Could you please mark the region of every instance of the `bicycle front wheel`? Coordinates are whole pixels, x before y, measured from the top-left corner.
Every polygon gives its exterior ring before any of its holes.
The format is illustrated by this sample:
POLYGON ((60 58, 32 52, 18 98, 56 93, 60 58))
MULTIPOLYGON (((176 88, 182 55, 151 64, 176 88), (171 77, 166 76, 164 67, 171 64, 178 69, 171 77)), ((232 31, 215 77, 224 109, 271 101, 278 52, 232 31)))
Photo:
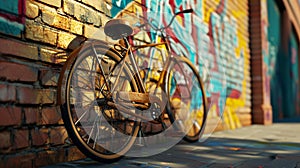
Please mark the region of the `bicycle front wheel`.
POLYGON ((190 142, 194 142, 198 141, 203 132, 205 125, 207 115, 206 106, 207 102, 205 93, 203 83, 197 71, 189 60, 184 57, 174 57, 167 71, 164 84, 164 88, 167 94, 169 99, 168 108, 167 108, 169 116, 171 122, 175 124, 178 129, 186 134, 184 140, 190 142))
POLYGON ((125 154, 132 146, 137 136, 140 124, 137 119, 125 114, 114 106, 108 105, 108 102, 114 102, 112 88, 115 91, 133 92, 138 91, 138 87, 127 65, 121 67, 119 66, 121 58, 117 53, 101 45, 93 44, 83 48, 78 52, 74 61, 68 62, 70 69, 66 69, 69 73, 66 80, 65 90, 62 89, 65 101, 62 105, 62 117, 69 135, 75 145, 87 156, 95 160, 107 162, 115 161, 125 154))

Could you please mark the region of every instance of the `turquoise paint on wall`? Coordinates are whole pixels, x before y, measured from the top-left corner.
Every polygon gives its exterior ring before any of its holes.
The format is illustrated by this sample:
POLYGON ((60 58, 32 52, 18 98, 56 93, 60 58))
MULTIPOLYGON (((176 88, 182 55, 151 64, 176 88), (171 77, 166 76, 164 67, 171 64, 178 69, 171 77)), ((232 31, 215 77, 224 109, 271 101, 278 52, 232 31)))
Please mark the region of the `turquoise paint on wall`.
POLYGON ((19 0, 0 0, 0 11, 4 11, 6 13, 17 15, 19 15, 18 4, 19 4, 19 0))
POLYGON ((268 17, 269 25, 268 30, 269 52, 269 60, 263 60, 268 66, 268 72, 271 78, 270 84, 271 92, 271 101, 274 121, 280 120, 282 118, 288 118, 295 117, 298 110, 299 114, 300 106, 300 102, 299 98, 300 93, 299 84, 300 84, 299 77, 298 68, 299 70, 298 60, 299 50, 296 36, 297 37, 293 31, 290 34, 288 43, 288 49, 283 49, 281 42, 281 31, 288 31, 286 30, 281 30, 281 14, 275 0, 268 0, 268 17))
POLYGON ((24 29, 24 25, 21 24, 16 22, 12 22, 4 18, 0 17, 0 32, 5 34, 15 36, 20 37, 21 33, 24 29))
MULTIPOLYGON (((24 25, 21 23, 20 23, 23 16, 22 17, 22 13, 19 13, 19 11, 19 9, 21 1, 19 0, 0 0, 0 12, 4 14, 5 14, 4 17, 0 17, 0 32, 4 34, 10 35, 18 37, 21 37, 21 34, 24 29, 24 25), (8 18, 5 18, 6 15, 9 16, 8 18)), ((21 12, 23 12, 24 11, 20 11, 21 12)))
POLYGON ((133 1, 131 0, 112 0, 111 16, 114 17, 121 11, 131 2, 133 1))

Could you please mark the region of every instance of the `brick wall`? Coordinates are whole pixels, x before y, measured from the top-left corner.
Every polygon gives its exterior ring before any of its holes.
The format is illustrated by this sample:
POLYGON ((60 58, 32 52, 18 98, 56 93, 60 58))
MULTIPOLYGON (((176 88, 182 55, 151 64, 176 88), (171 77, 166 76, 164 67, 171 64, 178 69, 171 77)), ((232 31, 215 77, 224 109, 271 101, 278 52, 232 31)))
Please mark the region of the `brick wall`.
POLYGON ((69 53, 68 44, 77 37, 89 37, 110 18, 110 12, 108 10, 105 2, 94 0, 83 0, 79 1, 71 0, 12 0, 10 1, 0 0, 0 114, 0 167, 36 167, 64 161, 76 160, 85 157, 71 142, 64 127, 59 108, 56 101, 57 91, 57 82, 61 66, 65 60, 60 57, 69 53))
MULTIPOLYGON (((224 104, 225 106, 222 110, 222 103, 217 103, 221 110, 221 114, 222 119, 217 128, 221 130, 238 128, 242 126, 248 126, 252 124, 251 107, 251 89, 250 66, 249 29, 249 14, 248 10, 249 6, 249 1, 242 1, 220 0, 218 1, 204 0, 204 19, 209 25, 210 30, 209 34, 211 42, 215 45, 213 46, 215 53, 209 56, 216 56, 216 64, 224 66, 224 73, 220 71, 218 72, 225 76, 225 87, 221 88, 220 84, 213 83, 213 87, 218 87, 223 89, 221 90, 215 90, 216 93, 220 92, 220 102, 223 96, 225 100, 224 104), (225 27, 229 25, 231 28, 228 34, 225 27), (222 96, 222 90, 226 90, 226 94, 222 96), (221 20, 219 24, 215 24, 216 20, 221 20), (223 31, 223 35, 219 33, 223 31), (227 45, 232 44, 234 45, 227 45)), ((210 71, 214 72, 215 68, 210 71)))
POLYGON ((250 16, 250 35, 251 59, 252 75, 251 73, 252 83, 252 103, 253 123, 258 124, 272 124, 272 107, 270 103, 270 78, 267 72, 268 65, 263 61, 268 57, 268 52, 267 29, 268 25, 267 6, 266 0, 260 1, 262 0, 251 0, 249 6, 250 16))

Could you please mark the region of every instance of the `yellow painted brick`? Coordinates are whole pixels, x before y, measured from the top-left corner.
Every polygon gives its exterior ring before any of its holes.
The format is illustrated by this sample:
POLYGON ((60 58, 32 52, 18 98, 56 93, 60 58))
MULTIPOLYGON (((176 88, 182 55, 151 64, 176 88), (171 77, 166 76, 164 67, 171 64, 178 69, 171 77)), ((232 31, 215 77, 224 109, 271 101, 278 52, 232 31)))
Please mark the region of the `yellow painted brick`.
POLYGON ((98 29, 99 28, 94 27, 93 25, 89 25, 85 24, 84 27, 84 36, 88 38, 92 38, 95 34, 98 29))
POLYGON ((73 33, 80 35, 82 35, 83 31, 83 24, 82 23, 75 20, 71 20, 70 27, 70 31, 73 33))
POLYGON ((82 4, 76 4, 78 5, 74 5, 74 15, 76 19, 82 22, 87 23, 91 23, 97 26, 100 26, 101 24, 101 17, 100 12, 98 12, 95 10, 82 4))
POLYGON ((55 45, 56 45, 57 37, 57 33, 55 30, 45 27, 42 26, 42 25, 30 20, 28 20, 27 19, 26 24, 25 38, 30 39, 35 41, 39 41, 50 44, 55 45))
POLYGON ((70 19, 64 16, 58 15, 56 15, 53 26, 57 27, 58 28, 64 29, 65 30, 69 30, 70 28, 70 19))
POLYGON ((54 45, 56 45, 57 39, 57 32, 49 28, 46 28, 45 26, 43 36, 44 36, 42 40, 44 42, 54 45))
POLYGON ((26 3, 26 16, 33 19, 34 18, 36 18, 39 14, 39 10, 38 6, 31 1, 32 0, 27 0, 26 3))
POLYGON ((38 24, 33 21, 30 20, 26 20, 26 23, 25 28, 26 26, 25 33, 25 37, 29 39, 40 41, 43 37, 43 28, 42 26, 38 24))
POLYGON ((57 12, 55 8, 51 7, 39 2, 36 1, 34 2, 37 6, 38 4, 39 9, 43 12, 44 11, 48 11, 54 13, 56 13, 57 12))
POLYGON ((82 0, 82 2, 95 8, 100 11, 102 11, 101 8, 101 4, 105 3, 105 2, 97 0, 82 0))
POLYGON ((109 18, 109 17, 105 15, 101 15, 101 22, 103 27, 109 20, 111 20, 111 18, 109 18))
POLYGON ((108 2, 106 3, 102 3, 101 6, 101 13, 102 11, 105 15, 110 16, 111 16, 111 11, 110 13, 111 5, 110 6, 108 2))
POLYGON ((64 49, 67 49, 69 44, 76 38, 76 36, 70 33, 64 32, 60 32, 58 35, 58 42, 57 46, 64 49))
POLYGON ((49 62, 54 62, 51 60, 53 60, 55 56, 54 56, 56 52, 55 51, 44 48, 41 48, 40 51, 40 56, 42 61, 49 62))
POLYGON ((40 58, 42 61, 54 63, 60 63, 57 61, 61 61, 61 60, 58 55, 60 54, 57 53, 61 53, 60 55, 62 55, 64 53, 63 50, 52 49, 52 48, 41 47, 40 50, 40 58))
POLYGON ((72 16, 74 16, 75 1, 71 0, 64 0, 63 3, 64 1, 63 7, 63 11, 68 14, 72 16))
POLYGON ((97 40, 102 40, 106 41, 109 40, 105 34, 103 28, 97 28, 91 25, 84 25, 84 36, 88 38, 99 39, 97 40))
POLYGON ((39 1, 47 4, 53 6, 57 7, 61 7, 61 0, 37 0, 39 1))
POLYGON ((69 30, 70 28, 70 19, 67 17, 54 13, 50 11, 45 10, 43 11, 42 12, 42 18, 43 22, 44 22, 49 25, 58 28, 66 30, 69 30))

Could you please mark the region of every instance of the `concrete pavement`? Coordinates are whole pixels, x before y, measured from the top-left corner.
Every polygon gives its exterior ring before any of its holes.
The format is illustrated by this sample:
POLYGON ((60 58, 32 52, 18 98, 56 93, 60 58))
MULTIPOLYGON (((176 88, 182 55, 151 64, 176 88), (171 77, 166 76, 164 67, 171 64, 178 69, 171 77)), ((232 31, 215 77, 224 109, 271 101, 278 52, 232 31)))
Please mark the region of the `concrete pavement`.
POLYGON ((167 151, 154 156, 143 158, 133 158, 125 157, 119 161, 114 163, 108 164, 101 163, 87 159, 71 162, 62 163, 54 165, 50 165, 47 167, 86 167, 127 168, 181 168, 187 167, 220 168, 228 167, 245 168, 249 168, 253 167, 260 168, 300 168, 300 122, 296 123, 277 123, 269 126, 255 125, 234 130, 213 133, 206 141, 191 144, 183 141, 178 144, 167 151))

